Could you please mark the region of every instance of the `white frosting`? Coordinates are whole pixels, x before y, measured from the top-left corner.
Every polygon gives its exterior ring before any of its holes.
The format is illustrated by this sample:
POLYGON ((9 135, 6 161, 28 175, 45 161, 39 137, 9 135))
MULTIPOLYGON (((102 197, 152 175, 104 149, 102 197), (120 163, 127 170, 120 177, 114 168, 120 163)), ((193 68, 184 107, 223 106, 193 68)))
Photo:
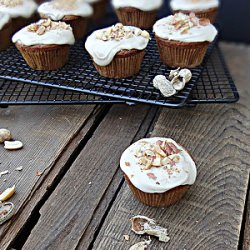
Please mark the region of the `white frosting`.
POLYGON ((143 11, 150 11, 159 9, 163 3, 163 0, 136 0, 138 1, 132 0, 112 0, 112 4, 115 9, 117 9, 127 7, 131 7, 136 8, 143 11))
POLYGON ((64 8, 65 9, 61 8, 60 9, 56 8, 53 2, 48 2, 44 3, 39 6, 38 11, 40 14, 45 15, 53 20, 57 20, 56 21, 63 19, 64 16, 69 15, 79 16, 84 17, 88 17, 92 15, 93 13, 93 9, 87 2, 86 4, 83 0, 79 0, 74 2, 76 3, 73 5, 72 4, 72 9, 64 8))
POLYGON ((53 44, 60 45, 66 45, 64 44, 73 45, 75 41, 75 39, 73 33, 71 29, 52 29, 48 31, 46 31, 43 35, 39 35, 35 32, 32 32, 28 31, 27 27, 24 27, 24 28, 17 32, 12 38, 13 43, 19 43, 27 46, 38 45, 55 45, 53 44))
POLYGON ((104 0, 83 0, 86 2, 91 4, 102 1, 104 0))
POLYGON ((186 33, 181 33, 181 30, 177 30, 170 24, 173 18, 172 14, 171 16, 166 17, 157 21, 153 27, 153 30, 157 36, 163 39, 165 39, 183 42, 202 42, 206 41, 211 42, 214 40, 217 35, 218 32, 215 27, 211 24, 209 24, 205 26, 200 25, 196 26, 194 26, 186 33))
MULTIPOLYGON (((134 36, 130 38, 119 40, 121 41, 112 40, 104 41, 95 37, 97 37, 97 33, 101 31, 107 29, 101 29, 103 30, 98 30, 92 33, 87 39, 85 45, 86 50, 87 50, 92 57, 95 63, 100 66, 106 66, 111 63, 111 62, 117 53, 122 50, 129 50, 134 49, 141 50, 145 49, 149 41, 149 38, 145 38, 141 36, 134 36)), ((126 29, 130 29, 131 31, 135 30, 139 30, 141 29, 135 27, 129 26, 125 26, 126 29)))
POLYGON ((176 187, 183 185, 191 185, 195 182, 197 174, 196 166, 190 155, 180 146, 176 142, 171 139, 165 138, 157 138, 152 138, 142 139, 133 144, 128 148, 124 152, 121 157, 120 162, 120 166, 122 170, 130 180, 134 186, 144 192, 149 193, 163 193, 176 187), (179 154, 180 160, 176 165, 178 172, 173 171, 171 175, 168 174, 167 170, 162 167, 153 167, 148 170, 141 170, 142 166, 137 163, 138 159, 135 155, 139 148, 143 145, 142 142, 147 142, 154 143, 159 140, 172 142, 177 148, 181 150, 179 154), (153 179, 148 176, 149 173, 152 173, 157 179, 153 179))
POLYGON ((217 8, 219 5, 219 0, 181 0, 171 0, 170 2, 170 6, 174 11, 178 10, 189 11, 206 10, 212 8, 217 8))
POLYGON ((10 16, 8 14, 0 12, 0 31, 10 20, 10 16))
POLYGON ((37 4, 32 0, 23 0, 23 2, 21 5, 17 5, 12 7, 3 5, 0 4, 0 12, 3 12, 9 14, 11 18, 16 18, 20 17, 27 18, 31 17, 35 12, 37 8, 37 4))

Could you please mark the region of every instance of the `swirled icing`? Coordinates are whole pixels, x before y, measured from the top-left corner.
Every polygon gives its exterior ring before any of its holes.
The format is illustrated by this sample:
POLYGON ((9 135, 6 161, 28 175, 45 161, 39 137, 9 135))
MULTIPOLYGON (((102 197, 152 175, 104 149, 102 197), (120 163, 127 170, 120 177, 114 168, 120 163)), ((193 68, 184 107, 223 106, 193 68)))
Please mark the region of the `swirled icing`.
POLYGON ((10 20, 10 16, 8 14, 0 12, 0 31, 10 20))
MULTIPOLYGON (((39 45, 64 45, 68 44, 69 45, 73 45, 75 41, 75 39, 71 28, 68 26, 70 28, 64 29, 66 28, 60 28, 52 29, 48 30, 41 35, 40 35, 35 32, 31 32, 29 29, 30 26, 26 26, 16 33, 14 35, 12 38, 12 42, 14 43, 18 43, 26 46, 39 45)), ((66 27, 66 24, 62 22, 56 23, 57 24, 64 24, 66 27)), ((40 22, 43 21, 42 19, 40 22)))
MULTIPOLYGON (((199 23, 195 26, 191 27, 186 33, 182 33, 181 29, 178 30, 171 24, 174 18, 174 16, 172 15, 161 19, 157 21, 153 27, 153 30, 157 36, 163 39, 165 39, 183 42, 202 42, 206 41, 211 42, 214 40, 218 33, 218 32, 215 27, 211 24, 206 25, 204 26, 199 24, 199 23)), ((179 13, 175 15, 180 15, 185 16, 187 15, 181 14, 183 13, 179 13)))
POLYGON ((35 12, 37 8, 37 4, 32 0, 23 0, 23 2, 14 6, 9 6, 1 4, 0 5, 0 12, 3 12, 9 14, 11 18, 16 18, 20 17, 27 18, 31 17, 35 12))
POLYGON ((126 149, 122 155, 120 161, 120 166, 122 170, 126 175, 135 187, 146 193, 163 193, 176 187, 183 185, 191 185, 195 182, 197 174, 196 165, 191 157, 184 148, 177 144, 174 140, 166 138, 154 137, 156 138, 152 138, 142 139, 136 142, 126 149), (180 150, 179 154, 180 160, 175 166, 174 170, 169 175, 169 167, 153 167, 147 170, 144 170, 141 165, 138 164, 138 159, 135 155, 138 150, 147 143, 156 143, 158 140, 165 141, 172 143, 180 150), (150 178, 151 174, 154 178, 150 178))
MULTIPOLYGON (((138 35, 139 36, 133 35, 133 36, 129 38, 125 38, 118 41, 114 39, 106 41, 97 38, 98 34, 99 33, 106 30, 111 28, 115 26, 95 31, 87 38, 85 45, 85 47, 88 52, 92 57, 95 63, 100 66, 106 66, 110 64, 117 53, 122 50, 129 50, 134 49, 141 50, 145 49, 148 43, 150 38, 146 38, 142 36, 138 35)), ((141 31, 140 29, 135 27, 129 26, 124 26, 125 29, 133 31, 141 31)))
POLYGON ((138 1, 132 0, 112 0, 112 4, 115 9, 117 9, 127 7, 131 7, 144 11, 150 11, 159 9, 163 3, 163 0, 142 0, 138 1))
POLYGON ((170 6, 174 11, 179 10, 187 11, 191 11, 206 10, 212 8, 217 8, 219 5, 219 0, 171 0, 170 2, 170 6))
POLYGON ((63 19, 64 16, 69 15, 79 16, 84 17, 88 17, 92 15, 93 13, 93 8, 87 3, 82 0, 77 0, 79 1, 75 1, 71 8, 58 8, 54 5, 53 1, 51 2, 46 2, 40 5, 38 9, 39 14, 45 15, 45 16, 50 18, 53 20, 57 21, 63 19))

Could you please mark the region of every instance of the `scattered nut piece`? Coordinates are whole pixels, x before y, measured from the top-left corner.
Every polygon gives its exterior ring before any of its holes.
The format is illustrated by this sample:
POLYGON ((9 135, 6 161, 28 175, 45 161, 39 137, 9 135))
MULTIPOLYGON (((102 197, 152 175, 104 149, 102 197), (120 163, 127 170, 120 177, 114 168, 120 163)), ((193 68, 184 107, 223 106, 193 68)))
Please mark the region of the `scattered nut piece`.
POLYGON ((15 192, 15 184, 14 186, 5 190, 0 196, 0 201, 5 201, 11 198, 15 192))
POLYGON ((11 132, 7 129, 2 128, 1 130, 0 128, 0 143, 3 143, 4 141, 8 141, 12 139, 12 137, 11 132))
POLYGON ((4 148, 8 150, 17 150, 22 148, 23 147, 23 143, 20 141, 5 141, 4 144, 4 148))
POLYGON ((128 235, 123 235, 124 239, 127 241, 129 241, 130 240, 130 236, 128 235))
POLYGON ((7 170, 0 172, 0 177, 2 177, 4 175, 9 174, 9 171, 7 170))
POLYGON ((161 75, 157 75, 153 80, 153 84, 155 88, 159 89, 163 96, 168 97, 172 96, 177 93, 170 81, 167 80, 165 76, 161 75))
POLYGON ((147 247, 150 245, 151 241, 152 240, 146 240, 135 244, 128 249, 131 250, 146 250, 150 249, 147 247))
POLYGON ((140 235, 146 234, 154 236, 159 238, 159 241, 166 242, 168 242, 170 239, 167 232, 167 229, 162 227, 158 226, 154 220, 149 218, 145 216, 137 215, 139 216, 135 216, 131 219, 132 225, 132 231, 140 235))
POLYGON ((36 176, 40 176, 44 173, 43 172, 39 170, 37 171, 36 172, 36 176))
POLYGON ((21 167, 18 167, 14 170, 18 171, 22 171, 23 170, 23 166, 19 166, 21 167))

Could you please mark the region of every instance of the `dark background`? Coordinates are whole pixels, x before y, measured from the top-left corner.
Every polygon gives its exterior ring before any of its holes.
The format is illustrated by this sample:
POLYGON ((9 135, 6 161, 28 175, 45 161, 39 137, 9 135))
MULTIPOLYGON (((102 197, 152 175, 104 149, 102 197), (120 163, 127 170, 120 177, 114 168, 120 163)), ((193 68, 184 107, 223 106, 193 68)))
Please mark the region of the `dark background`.
MULTIPOLYGON (((250 43, 250 0, 222 0, 221 3, 220 11, 218 19, 218 23, 220 24, 221 30, 221 39, 229 41, 241 42, 246 43, 250 43)), ((165 0, 165 8, 169 8, 169 0, 165 0)), ((149 0, 152 1, 154 0, 149 0)), ((169 12, 170 14, 170 9, 169 12)))

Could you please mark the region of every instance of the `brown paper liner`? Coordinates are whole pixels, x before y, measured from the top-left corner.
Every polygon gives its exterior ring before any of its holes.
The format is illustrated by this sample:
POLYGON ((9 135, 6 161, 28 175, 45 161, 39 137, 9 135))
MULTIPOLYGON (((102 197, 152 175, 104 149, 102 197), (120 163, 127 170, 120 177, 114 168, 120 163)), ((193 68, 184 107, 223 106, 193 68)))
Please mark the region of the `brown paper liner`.
POLYGON ((136 198, 141 202, 146 205, 154 207, 167 207, 174 204, 181 199, 186 192, 189 188, 190 186, 188 185, 180 186, 172 189, 164 193, 147 193, 142 191, 135 187, 126 175, 124 174, 125 179, 131 190, 136 198))
POLYGON ((135 50, 124 50, 118 53, 114 58, 110 64, 106 66, 100 66, 95 63, 94 64, 94 65, 96 69, 100 74, 101 75, 110 78, 124 78, 132 76, 136 74, 140 71, 141 65, 145 52, 144 50, 137 50, 133 49, 135 50))
POLYGON ((5 50, 11 45, 12 26, 12 25, 11 21, 7 23, 2 29, 1 31, 0 29, 0 51, 5 50))
POLYGON ((54 70, 58 69, 62 67, 67 63, 69 55, 69 51, 70 47, 69 45, 42 45, 28 46, 22 45, 17 43, 16 46, 22 55, 26 62, 32 69, 37 70, 54 70))
MULTIPOLYGON (((213 23, 214 23, 218 13, 218 8, 211 8, 207 10, 197 11, 193 11, 198 18, 208 18, 212 24, 213 23)), ((179 11, 174 11, 174 13, 181 12, 185 14, 189 14, 191 12, 189 11, 177 10, 179 11)))
POLYGON ((93 8, 94 12, 93 18, 92 16, 93 21, 100 21, 100 19, 101 19, 105 16, 107 4, 109 2, 106 0, 101 0, 96 2, 95 2, 92 4, 91 4, 93 8))
POLYGON ((184 67, 188 68, 192 68, 197 66, 201 64, 206 53, 207 49, 209 45, 209 42, 193 42, 188 43, 184 42, 172 41, 160 38, 157 35, 156 38, 158 48, 162 62, 169 66, 173 68, 179 67, 184 68, 184 67))
POLYGON ((116 9, 116 13, 118 17, 118 18, 123 25, 134 26, 138 27, 142 29, 148 29, 152 28, 155 22, 157 14, 157 10, 149 11, 142 11, 138 9, 131 7, 124 7, 126 8, 122 8, 116 9))

